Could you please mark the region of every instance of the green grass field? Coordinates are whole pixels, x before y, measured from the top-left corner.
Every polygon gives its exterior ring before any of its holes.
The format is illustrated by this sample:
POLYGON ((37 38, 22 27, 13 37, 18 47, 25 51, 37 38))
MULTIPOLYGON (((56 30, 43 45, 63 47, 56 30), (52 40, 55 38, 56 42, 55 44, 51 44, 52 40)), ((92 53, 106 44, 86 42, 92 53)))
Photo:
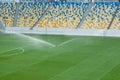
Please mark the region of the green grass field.
POLYGON ((88 37, 68 36, 58 36, 38 35, 29 35, 25 36, 20 34, 0 34, 0 80, 120 80, 120 38, 115 38, 95 37, 88 37))

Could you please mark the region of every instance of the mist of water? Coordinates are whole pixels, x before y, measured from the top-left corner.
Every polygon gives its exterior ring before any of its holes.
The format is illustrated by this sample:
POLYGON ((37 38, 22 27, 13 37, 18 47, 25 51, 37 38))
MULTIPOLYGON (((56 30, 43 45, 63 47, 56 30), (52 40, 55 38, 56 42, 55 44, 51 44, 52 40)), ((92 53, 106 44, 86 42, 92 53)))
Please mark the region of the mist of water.
POLYGON ((41 43, 48 46, 54 47, 57 46, 51 43, 46 41, 39 38, 40 39, 33 37, 23 34, 15 32, 13 32, 17 35, 23 37, 33 42, 38 44, 41 43))
POLYGON ((56 46, 62 46, 67 44, 73 41, 74 40, 76 39, 72 39, 68 40, 56 46))

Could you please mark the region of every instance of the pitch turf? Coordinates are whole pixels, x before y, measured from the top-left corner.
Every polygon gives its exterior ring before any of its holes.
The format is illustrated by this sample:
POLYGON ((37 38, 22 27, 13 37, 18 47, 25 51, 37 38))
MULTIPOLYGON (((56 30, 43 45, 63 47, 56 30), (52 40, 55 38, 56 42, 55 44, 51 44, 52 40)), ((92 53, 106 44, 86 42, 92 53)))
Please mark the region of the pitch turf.
POLYGON ((92 37, 64 36, 57 36, 37 35, 28 35, 29 37, 23 35, 17 34, 8 34, 0 34, 0 80, 119 80, 120 78, 120 38, 110 38, 96 37, 92 37))

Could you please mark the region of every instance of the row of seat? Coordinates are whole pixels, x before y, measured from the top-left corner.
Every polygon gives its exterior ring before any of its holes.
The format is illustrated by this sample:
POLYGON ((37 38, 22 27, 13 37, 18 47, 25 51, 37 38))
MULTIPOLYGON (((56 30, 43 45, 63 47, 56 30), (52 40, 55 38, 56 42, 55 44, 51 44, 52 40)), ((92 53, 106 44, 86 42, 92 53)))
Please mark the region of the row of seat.
MULTIPOLYGON (((70 2, 54 2, 54 3, 52 7, 47 13, 45 17, 41 20, 37 27, 41 27, 60 28, 75 28, 81 20, 88 5, 88 3, 84 3, 82 2, 78 3, 70 2)), ((107 29, 107 28, 109 25, 117 8, 117 6, 120 4, 117 2, 96 2, 93 4, 95 4, 94 6, 88 15, 80 28, 83 29, 107 29)), ((17 24, 18 27, 32 27, 38 19, 39 18, 40 18, 43 13, 48 7, 50 3, 46 2, 20 2, 19 5, 19 12, 17 24)), ((16 7, 14 2, 6 2, 4 3, 0 3, 0 13, 1 11, 0 17, 3 21, 6 27, 14 26, 13 25, 13 20, 15 16, 16 7)), ((112 24, 111 29, 119 29, 120 27, 120 10, 118 10, 118 12, 116 15, 116 17, 112 24)))
MULTIPOLYGON (((99 3, 95 3, 95 5, 92 9, 90 13, 88 15, 86 19, 81 27, 81 28, 85 28, 90 29, 88 28, 99 29, 107 29, 110 23, 117 8, 118 4, 116 3, 101 3, 103 4, 99 3)), ((115 26, 115 27, 119 27, 120 26, 120 19, 119 19, 118 15, 120 15, 120 14, 117 13, 116 18, 113 24, 118 25, 119 25, 119 26, 115 26)))

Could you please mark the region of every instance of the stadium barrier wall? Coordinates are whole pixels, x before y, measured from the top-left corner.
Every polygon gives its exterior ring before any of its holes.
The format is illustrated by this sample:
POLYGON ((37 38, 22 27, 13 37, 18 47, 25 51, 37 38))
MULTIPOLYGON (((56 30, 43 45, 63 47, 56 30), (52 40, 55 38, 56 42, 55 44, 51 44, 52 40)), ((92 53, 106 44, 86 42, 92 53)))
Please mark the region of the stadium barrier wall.
POLYGON ((58 28, 35 28, 32 30, 28 29, 30 28, 26 28, 20 27, 22 28, 18 27, 7 27, 6 29, 6 33, 17 33, 32 34, 38 34, 53 35, 67 35, 82 36, 100 36, 115 37, 120 37, 120 30, 104 30, 90 29, 74 29, 60 28, 56 29, 58 28))

